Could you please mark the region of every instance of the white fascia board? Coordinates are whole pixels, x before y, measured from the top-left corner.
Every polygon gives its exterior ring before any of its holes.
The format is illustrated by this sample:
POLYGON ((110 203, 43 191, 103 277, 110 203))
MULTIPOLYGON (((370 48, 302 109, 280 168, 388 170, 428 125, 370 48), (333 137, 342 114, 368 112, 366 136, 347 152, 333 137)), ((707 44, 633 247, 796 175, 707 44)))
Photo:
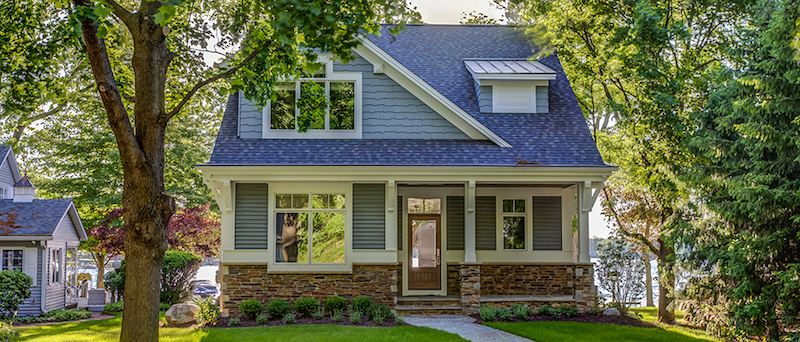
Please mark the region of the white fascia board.
POLYGON ((358 38, 361 44, 353 50, 373 65, 384 64, 384 73, 435 111, 474 140, 489 140, 502 147, 512 147, 511 145, 452 102, 391 56, 365 37, 359 35, 358 38))
POLYGON ((74 204, 71 202, 67 211, 71 220, 72 220, 74 229, 75 229, 80 241, 88 241, 88 236, 86 232, 85 228, 74 204))
POLYGON ((2 241, 33 241, 52 240, 54 236, 50 235, 6 235, 2 236, 2 241))
POLYGON ((3 163, 7 162, 8 162, 14 179, 15 184, 20 180, 22 176, 15 158, 12 147, 10 148, 2 163, 0 163, 0 169, 3 163))
POLYGON ((416 182, 463 182, 469 180, 480 182, 518 184, 527 183, 556 184, 592 182, 603 182, 619 168, 612 166, 589 167, 503 166, 226 166, 200 165, 196 167, 211 181, 268 182, 288 181, 311 182, 384 182, 391 179, 401 183, 416 182))
POLYGON ((476 79, 481 80, 502 80, 523 81, 546 80, 556 80, 556 74, 510 74, 488 73, 479 73, 477 74, 473 74, 476 79))

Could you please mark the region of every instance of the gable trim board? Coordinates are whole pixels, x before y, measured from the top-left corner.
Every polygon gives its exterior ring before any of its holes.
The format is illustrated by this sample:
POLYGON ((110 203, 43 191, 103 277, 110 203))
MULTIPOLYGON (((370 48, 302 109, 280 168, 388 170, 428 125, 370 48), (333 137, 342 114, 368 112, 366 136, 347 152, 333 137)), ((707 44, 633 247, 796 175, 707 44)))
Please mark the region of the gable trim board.
POLYGON ((383 65, 383 73, 399 84, 471 138, 475 140, 490 140, 499 146, 508 148, 512 146, 451 101, 372 42, 360 35, 358 38, 361 45, 354 49, 356 53, 374 65, 383 65))

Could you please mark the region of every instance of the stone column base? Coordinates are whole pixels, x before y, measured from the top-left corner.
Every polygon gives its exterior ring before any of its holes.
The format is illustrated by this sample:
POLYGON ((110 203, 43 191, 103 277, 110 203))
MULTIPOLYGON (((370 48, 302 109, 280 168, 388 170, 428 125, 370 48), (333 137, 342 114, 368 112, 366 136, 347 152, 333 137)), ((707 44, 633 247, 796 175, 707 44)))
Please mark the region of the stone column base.
POLYGON ((460 278, 460 289, 462 313, 467 314, 477 314, 480 308, 481 290, 480 263, 461 263, 459 272, 460 278))

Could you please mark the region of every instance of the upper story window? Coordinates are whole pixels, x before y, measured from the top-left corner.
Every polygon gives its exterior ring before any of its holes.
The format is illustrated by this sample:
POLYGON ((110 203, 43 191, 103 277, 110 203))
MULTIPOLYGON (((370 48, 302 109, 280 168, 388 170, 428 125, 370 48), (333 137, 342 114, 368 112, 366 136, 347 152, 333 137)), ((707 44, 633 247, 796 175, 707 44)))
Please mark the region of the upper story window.
POLYGON ((263 113, 264 123, 263 138, 324 138, 328 139, 345 138, 361 138, 361 72, 334 72, 332 59, 322 56, 321 59, 326 63, 318 71, 292 82, 279 82, 275 88, 276 100, 268 103, 263 113), (298 132, 298 118, 301 110, 297 105, 298 101, 307 89, 310 83, 315 83, 324 89, 324 95, 330 103, 323 118, 319 118, 311 123, 309 130, 303 133, 298 132))

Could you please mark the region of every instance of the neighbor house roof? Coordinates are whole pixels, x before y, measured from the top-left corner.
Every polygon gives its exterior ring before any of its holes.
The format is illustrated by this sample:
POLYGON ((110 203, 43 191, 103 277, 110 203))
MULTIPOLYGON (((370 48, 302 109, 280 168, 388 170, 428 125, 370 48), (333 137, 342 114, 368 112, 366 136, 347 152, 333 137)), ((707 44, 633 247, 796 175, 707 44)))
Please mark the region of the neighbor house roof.
POLYGON ((465 64, 466 60, 494 59, 511 60, 525 60, 536 52, 527 42, 521 29, 505 26, 457 25, 407 25, 405 30, 393 37, 385 26, 380 36, 371 35, 367 38, 453 103, 510 144, 512 148, 504 148, 488 140, 402 139, 241 139, 237 136, 238 110, 238 95, 230 96, 213 152, 208 165, 369 165, 512 166, 522 164, 548 166, 608 166, 603 161, 591 136, 577 101, 556 55, 550 55, 537 62, 556 73, 556 78, 549 81, 549 114, 480 113, 474 81, 465 64))
MULTIPOLYGON (((9 215, 13 215, 13 227, 7 227, 10 231, 6 235, 0 227, 0 236, 34 236, 39 237, 52 235, 62 218, 73 219, 71 216, 77 217, 77 213, 71 199, 35 199, 31 202, 15 202, 11 199, 0 200, 0 220, 4 221, 8 221, 12 219, 9 215), (72 211, 71 215, 66 215, 69 211, 72 211)), ((76 229, 77 233, 85 240, 85 232, 81 233, 83 229, 82 225, 73 224, 80 229, 76 229)))

